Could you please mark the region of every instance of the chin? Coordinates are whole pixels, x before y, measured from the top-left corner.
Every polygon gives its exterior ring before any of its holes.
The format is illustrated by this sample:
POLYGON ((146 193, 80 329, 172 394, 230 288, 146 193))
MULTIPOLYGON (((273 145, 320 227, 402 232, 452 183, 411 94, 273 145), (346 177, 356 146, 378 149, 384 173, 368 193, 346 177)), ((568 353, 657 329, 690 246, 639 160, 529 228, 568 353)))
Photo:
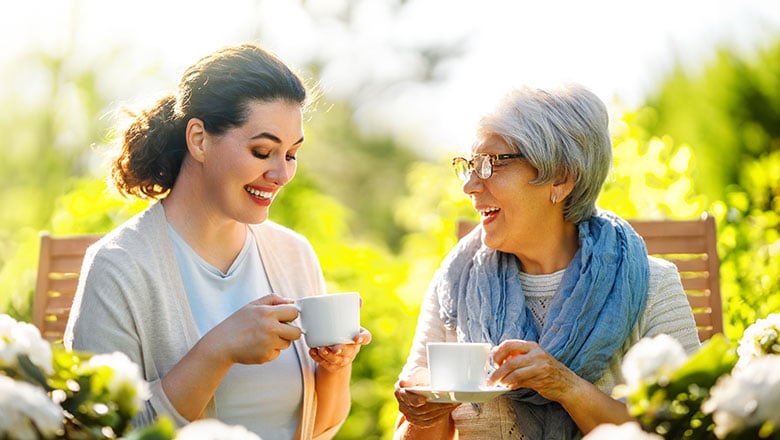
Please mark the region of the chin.
POLYGON ((494 237, 488 234, 483 230, 482 235, 482 243, 487 247, 492 249, 496 249, 499 243, 496 242, 494 237))
POLYGON ((243 215, 236 219, 238 221, 245 224, 260 224, 268 220, 268 212, 266 211, 261 214, 257 213, 247 214, 243 215))

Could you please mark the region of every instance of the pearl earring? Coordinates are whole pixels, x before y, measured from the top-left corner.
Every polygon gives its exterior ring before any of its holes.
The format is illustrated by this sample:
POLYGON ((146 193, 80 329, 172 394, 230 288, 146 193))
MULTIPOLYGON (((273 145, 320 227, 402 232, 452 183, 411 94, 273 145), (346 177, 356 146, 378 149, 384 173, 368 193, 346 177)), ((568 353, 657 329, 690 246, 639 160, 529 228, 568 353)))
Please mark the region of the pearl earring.
POLYGON ((551 196, 551 200, 553 205, 557 204, 557 196, 558 195, 554 194, 551 196))

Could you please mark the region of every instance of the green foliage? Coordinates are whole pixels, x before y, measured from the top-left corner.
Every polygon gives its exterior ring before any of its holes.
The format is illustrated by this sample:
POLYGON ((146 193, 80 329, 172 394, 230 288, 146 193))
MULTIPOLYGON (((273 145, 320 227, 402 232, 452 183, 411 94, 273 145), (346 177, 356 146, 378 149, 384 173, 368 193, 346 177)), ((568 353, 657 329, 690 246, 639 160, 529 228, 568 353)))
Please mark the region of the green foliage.
POLYGON ((644 139, 650 136, 670 136, 691 146, 697 168, 691 174, 696 189, 707 194, 711 202, 707 210, 715 215, 718 222, 718 250, 721 261, 721 279, 727 336, 736 338, 752 321, 780 310, 780 226, 778 219, 780 205, 780 79, 780 40, 748 55, 727 48, 721 49, 716 58, 692 75, 680 67, 666 79, 659 90, 637 114, 633 124, 644 139))
MULTIPOLYGON (((45 223, 43 228, 55 235, 62 235, 86 233, 106 233, 148 205, 147 201, 122 199, 109 190, 104 180, 83 178, 70 180, 70 191, 56 197, 51 204, 53 212, 49 221, 45 223)), ((9 262, 0 267, 0 303, 7 302, 8 313, 16 318, 29 321, 31 313, 30 306, 38 262, 40 230, 32 228, 22 228, 16 232, 16 240, 13 246, 16 252, 9 252, 13 257, 9 262)))
POLYGON ((14 110, 0 113, 0 188, 0 252, 0 308, 18 318, 29 318, 29 305, 37 262, 38 236, 40 230, 49 229, 57 198, 72 189, 73 177, 87 174, 94 162, 89 154, 89 146, 101 140, 107 128, 108 121, 98 116, 108 104, 107 95, 98 92, 96 81, 97 70, 87 63, 72 63, 69 54, 54 56, 43 53, 31 53, 13 61, 14 68, 0 70, 0 80, 4 85, 0 95, 4 107, 14 110))
POLYGON ((334 198, 358 215, 348 219, 348 224, 354 235, 384 242, 390 249, 397 249, 406 231, 394 221, 394 204, 406 191, 404 184, 407 167, 419 158, 412 150, 401 144, 392 136, 366 134, 357 124, 353 116, 355 109, 346 102, 329 102, 323 97, 307 126, 305 146, 301 149, 299 162, 302 172, 307 173, 318 190, 334 198))
POLYGON ((695 193, 692 177, 692 173, 695 167, 691 148, 685 145, 675 145, 671 137, 653 138, 645 141, 641 137, 641 133, 633 123, 637 115, 627 112, 622 119, 614 123, 613 158, 614 166, 599 198, 598 204, 603 208, 611 210, 625 218, 693 218, 702 214, 706 205, 704 197, 695 193))
POLYGON ((715 202, 712 209, 718 219, 719 251, 721 258, 721 281, 728 336, 736 337, 751 323, 774 312, 780 311, 780 150, 746 164, 741 172, 738 185, 731 186, 724 201, 715 202))
POLYGON ((680 66, 665 80, 657 92, 649 99, 640 123, 650 133, 657 136, 670 135, 679 141, 692 145, 700 164, 695 176, 697 188, 713 199, 723 199, 730 184, 736 183, 743 164, 780 149, 780 47, 780 41, 751 53, 741 53, 729 48, 722 48, 714 59, 691 74, 680 66))
POLYGON ((709 391, 716 382, 718 378, 730 372, 736 364, 738 359, 735 346, 727 341, 722 335, 715 335, 706 343, 666 380, 646 383, 635 392, 628 396, 627 403, 631 415, 636 417, 645 430, 659 434, 668 439, 716 439, 713 432, 714 424, 711 414, 705 415, 701 409, 702 403, 710 396, 709 391))

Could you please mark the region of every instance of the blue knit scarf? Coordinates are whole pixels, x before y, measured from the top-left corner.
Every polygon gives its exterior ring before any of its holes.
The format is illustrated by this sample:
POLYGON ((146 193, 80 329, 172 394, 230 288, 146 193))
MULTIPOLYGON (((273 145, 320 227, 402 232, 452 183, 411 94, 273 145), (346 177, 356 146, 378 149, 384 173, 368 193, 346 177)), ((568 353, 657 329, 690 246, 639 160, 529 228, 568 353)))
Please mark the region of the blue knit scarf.
MULTIPOLYGON (((647 252, 643 241, 624 220, 605 210, 578 225, 580 248, 565 271, 544 323, 543 330, 538 329, 530 310, 527 306, 519 278, 519 262, 515 256, 488 248, 481 242, 481 226, 461 240, 444 261, 442 278, 437 288, 441 308, 440 315, 447 327, 456 329, 459 341, 499 343, 509 339, 520 339, 538 342, 542 348, 581 377, 593 383, 600 378, 608 367, 613 356, 622 346, 644 309, 649 275, 647 252)), ((514 408, 518 425, 529 439, 573 439, 581 435, 573 421, 558 403, 549 401, 531 389, 518 389, 506 394, 514 408)))

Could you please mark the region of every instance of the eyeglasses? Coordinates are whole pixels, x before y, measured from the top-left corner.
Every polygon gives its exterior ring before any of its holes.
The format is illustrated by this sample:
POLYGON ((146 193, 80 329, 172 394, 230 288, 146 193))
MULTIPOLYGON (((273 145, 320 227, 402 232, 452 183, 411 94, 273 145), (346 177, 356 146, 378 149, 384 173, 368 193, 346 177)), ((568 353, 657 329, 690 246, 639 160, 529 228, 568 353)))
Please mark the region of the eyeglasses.
POLYGON ((469 179, 470 173, 473 170, 479 178, 484 180, 492 176, 493 172, 493 165, 495 161, 510 159, 521 158, 525 157, 523 153, 497 154, 491 155, 482 153, 473 155, 470 160, 464 157, 456 157, 452 159, 452 165, 456 174, 460 180, 465 181, 469 179))

